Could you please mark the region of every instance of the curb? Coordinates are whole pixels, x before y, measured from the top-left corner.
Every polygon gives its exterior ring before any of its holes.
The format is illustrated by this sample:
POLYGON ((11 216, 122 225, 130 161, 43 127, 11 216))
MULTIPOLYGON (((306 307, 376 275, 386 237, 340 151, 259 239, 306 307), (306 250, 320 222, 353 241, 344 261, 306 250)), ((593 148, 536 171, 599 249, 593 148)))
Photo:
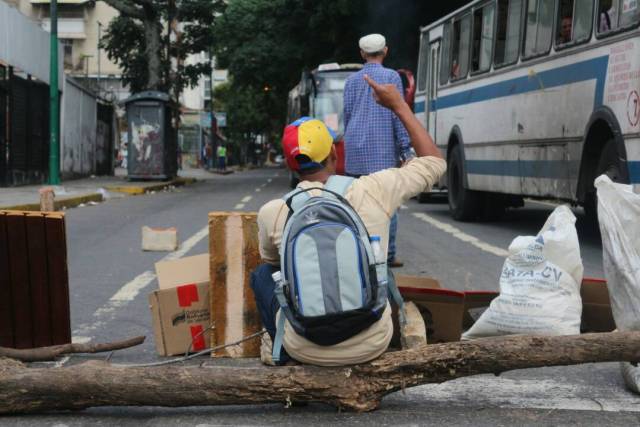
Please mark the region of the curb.
MULTIPOLYGON (((104 200, 102 194, 98 193, 91 193, 72 197, 58 199, 54 201, 54 207, 56 211, 62 210, 63 208, 67 209, 76 207, 82 204, 93 202, 103 202, 104 200)), ((0 210, 36 211, 40 211, 40 203, 34 203, 28 204, 4 207, 0 207, 0 210)))
POLYGON ((171 186, 178 187, 192 184, 198 181, 196 178, 184 178, 180 177, 173 180, 156 184, 147 185, 129 186, 125 185, 119 186, 104 186, 105 190, 113 192, 117 192, 135 196, 136 195, 142 195, 152 191, 161 191, 171 186))

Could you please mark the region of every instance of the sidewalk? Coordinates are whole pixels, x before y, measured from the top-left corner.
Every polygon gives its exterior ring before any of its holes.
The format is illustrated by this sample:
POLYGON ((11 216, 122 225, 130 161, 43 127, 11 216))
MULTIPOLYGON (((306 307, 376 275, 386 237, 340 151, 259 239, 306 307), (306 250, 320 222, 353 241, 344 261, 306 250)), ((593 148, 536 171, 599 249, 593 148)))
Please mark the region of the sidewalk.
MULTIPOLYGON (((130 195, 139 195, 156 191, 161 191, 168 188, 192 184, 199 180, 207 179, 212 175, 202 169, 187 169, 179 171, 179 177, 169 181, 136 181, 130 182, 126 180, 126 171, 122 169, 116 169, 116 176, 85 178, 65 181, 59 186, 54 186, 56 210, 62 210, 86 204, 95 204, 111 198, 124 197, 130 195)), ((26 210, 31 211, 40 209, 40 201, 39 190, 48 185, 32 185, 26 186, 0 188, 0 210, 26 210)))

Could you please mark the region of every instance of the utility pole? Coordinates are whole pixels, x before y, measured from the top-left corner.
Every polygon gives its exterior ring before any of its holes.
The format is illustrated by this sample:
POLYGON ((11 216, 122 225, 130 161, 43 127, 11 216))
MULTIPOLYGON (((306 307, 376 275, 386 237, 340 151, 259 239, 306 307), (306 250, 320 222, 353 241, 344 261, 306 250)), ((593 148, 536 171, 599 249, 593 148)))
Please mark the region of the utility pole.
POLYGON ((59 154, 60 150, 59 139, 59 90, 58 59, 58 39, 57 32, 58 28, 57 15, 57 0, 51 0, 50 3, 50 121, 49 125, 50 129, 50 145, 49 168, 49 184, 54 185, 60 184, 60 165, 59 154))
POLYGON ((99 21, 97 21, 98 27, 98 32, 97 55, 97 78, 98 96, 100 96, 101 92, 101 48, 100 50, 101 33, 102 23, 99 21))

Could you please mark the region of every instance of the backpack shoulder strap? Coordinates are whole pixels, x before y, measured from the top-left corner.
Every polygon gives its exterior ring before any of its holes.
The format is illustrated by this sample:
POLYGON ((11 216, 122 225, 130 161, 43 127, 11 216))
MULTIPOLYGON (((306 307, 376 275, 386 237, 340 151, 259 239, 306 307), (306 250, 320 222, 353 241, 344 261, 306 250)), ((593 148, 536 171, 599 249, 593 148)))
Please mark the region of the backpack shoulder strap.
POLYGON ((305 192, 298 187, 285 195, 282 199, 286 202, 290 199, 292 199, 291 206, 294 212, 297 210, 309 200, 311 196, 310 196, 309 192, 305 192))
POLYGON ((355 179, 355 178, 346 176, 332 175, 328 180, 325 185, 325 189, 332 191, 340 195, 340 196, 344 196, 349 187, 351 186, 355 179))

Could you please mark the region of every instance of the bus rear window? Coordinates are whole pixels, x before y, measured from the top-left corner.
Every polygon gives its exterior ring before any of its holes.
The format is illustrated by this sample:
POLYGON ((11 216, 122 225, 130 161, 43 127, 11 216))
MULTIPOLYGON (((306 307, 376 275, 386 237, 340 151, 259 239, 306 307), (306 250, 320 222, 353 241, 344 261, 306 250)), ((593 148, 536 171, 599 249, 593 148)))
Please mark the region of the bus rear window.
POLYGON ((640 20, 640 13, 639 0, 599 0, 598 7, 599 16, 598 23, 598 32, 601 34, 636 25, 640 20))

